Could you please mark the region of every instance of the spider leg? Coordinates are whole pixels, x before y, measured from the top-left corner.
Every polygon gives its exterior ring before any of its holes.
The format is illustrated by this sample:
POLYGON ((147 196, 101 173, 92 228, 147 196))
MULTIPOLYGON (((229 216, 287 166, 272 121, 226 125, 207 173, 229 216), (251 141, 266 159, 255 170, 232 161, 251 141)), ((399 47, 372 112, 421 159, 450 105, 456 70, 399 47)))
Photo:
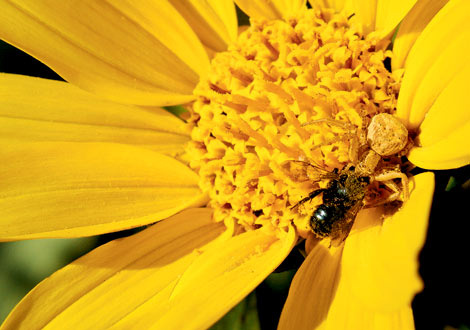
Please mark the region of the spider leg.
POLYGON ((401 179, 403 197, 402 198, 405 203, 409 198, 409 182, 408 177, 404 173, 397 171, 387 171, 389 172, 384 172, 377 175, 373 178, 377 181, 382 182, 388 187, 398 194, 397 198, 394 199, 397 200, 400 192, 396 184, 391 180, 397 179, 401 179))
POLYGON ((321 118, 323 119, 313 120, 302 124, 302 127, 309 125, 316 124, 321 124, 323 123, 331 126, 335 126, 346 130, 345 134, 329 139, 321 143, 315 145, 312 149, 313 150, 326 145, 330 145, 337 142, 344 141, 349 141, 349 152, 348 150, 350 160, 355 166, 359 161, 359 147, 361 144, 359 136, 357 134, 357 127, 350 123, 345 122, 338 120, 326 118, 321 118))
POLYGON ((350 141, 349 146, 349 150, 348 152, 351 163, 356 167, 359 162, 359 151, 360 147, 359 138, 358 139, 357 135, 353 135, 351 140, 350 141))
POLYGON ((391 181, 386 181, 382 183, 393 192, 390 195, 385 198, 383 198, 366 205, 365 208, 377 207, 377 206, 393 202, 400 199, 400 190, 398 186, 395 182, 391 181))
POLYGON ((332 119, 326 118, 321 118, 323 119, 314 120, 304 123, 301 126, 303 127, 309 125, 315 124, 324 123, 343 128, 352 130, 354 127, 353 125, 339 120, 332 119))
POLYGON ((371 150, 369 150, 362 158, 360 163, 357 166, 356 171, 361 175, 365 176, 369 176, 373 174, 381 159, 381 156, 376 153, 375 151, 371 150))
POLYGON ((352 133, 348 133, 340 136, 335 137, 327 140, 321 143, 317 144, 310 149, 313 150, 314 150, 321 147, 326 145, 330 145, 337 142, 347 140, 353 140, 356 136, 356 135, 352 133))

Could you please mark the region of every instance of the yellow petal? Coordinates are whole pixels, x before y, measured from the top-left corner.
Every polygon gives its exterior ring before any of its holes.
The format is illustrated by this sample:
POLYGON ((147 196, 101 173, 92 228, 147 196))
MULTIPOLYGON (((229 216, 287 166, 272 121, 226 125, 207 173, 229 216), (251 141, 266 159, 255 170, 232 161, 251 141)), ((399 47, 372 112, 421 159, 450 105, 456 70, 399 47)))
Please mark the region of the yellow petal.
POLYGON ((317 329, 322 330, 350 329, 371 330, 379 329, 390 330, 415 330, 412 308, 408 306, 389 312, 383 312, 369 309, 360 302, 356 302, 354 296, 345 289, 343 289, 343 284, 349 288, 355 284, 346 284, 347 280, 343 279, 338 290, 342 292, 335 298, 335 302, 328 317, 317 329))
POLYGON ((424 173, 415 177, 415 187, 407 204, 398 212, 381 224, 383 213, 382 209, 364 209, 359 213, 351 233, 343 246, 327 248, 323 242, 314 247, 294 278, 287 301, 281 316, 280 329, 413 329, 414 325, 410 304, 415 292, 422 287, 417 271, 418 267, 417 257, 425 238, 428 216, 432 198, 434 181, 432 173, 424 173))
POLYGON ((353 286, 351 290, 354 297, 369 309, 387 312, 397 310, 410 305, 415 293, 422 289, 422 283, 418 273, 418 255, 425 241, 429 214, 432 201, 434 186, 434 176, 430 171, 413 177, 415 187, 411 192, 410 198, 399 211, 390 216, 386 216, 381 225, 381 214, 373 210, 365 210, 362 214, 362 219, 358 215, 356 230, 347 238, 343 254, 342 271, 353 286))
POLYGON ((251 290, 281 262, 293 246, 295 239, 293 231, 282 240, 254 231, 230 238, 232 231, 222 232, 224 225, 211 222, 211 212, 206 209, 185 211, 131 237, 115 241, 99 248, 56 273, 36 287, 16 308, 6 322, 6 329, 20 329, 19 324, 26 329, 65 329, 106 329, 110 328, 129 329, 199 329, 206 328, 251 290))
POLYGON ((176 155, 184 152, 184 146, 189 139, 183 122, 162 109, 146 110, 133 106, 128 106, 103 100, 70 84, 62 82, 17 75, 0 74, 0 136, 15 140, 36 141, 111 142, 136 145, 170 155, 176 155))
POLYGON ((229 0, 213 0, 204 2, 199 0, 179 1, 181 0, 170 0, 171 3, 185 19, 199 37, 204 45, 217 52, 223 51, 227 49, 228 44, 235 40, 237 36, 237 21, 235 7, 233 1, 229 0))
POLYGON ((266 278, 287 256, 296 242, 295 232, 292 228, 287 234, 280 238, 257 231, 247 232, 225 241, 219 241, 209 248, 188 268, 176 285, 169 300, 162 305, 159 305, 158 312, 154 312, 155 308, 148 304, 130 314, 116 325, 122 328, 128 328, 132 326, 143 329, 147 328, 156 329, 206 329, 227 312, 266 278))
POLYGON ((313 6, 318 5, 325 8, 332 8, 336 10, 336 12, 340 12, 344 10, 346 15, 348 17, 354 12, 353 7, 353 0, 309 0, 309 3, 313 6))
MULTIPOLYGON (((445 87, 427 112, 424 120, 420 126, 419 139, 420 145, 424 147, 429 146, 446 138, 452 134, 461 127, 464 126, 470 122, 470 98, 467 96, 470 95, 470 89, 468 83, 470 75, 470 64, 468 64, 460 71, 454 77, 445 87)), ((459 147, 464 147, 460 143, 459 147)), ((469 143, 468 141, 463 141, 469 143)))
POLYGON ((353 6, 355 14, 355 18, 362 24, 363 30, 366 34, 375 30, 375 25, 377 9, 377 4, 378 0, 362 1, 364 0, 353 0, 353 6))
POLYGON ((341 263, 342 250, 330 250, 321 243, 306 259, 294 278, 287 301, 282 312, 279 326, 280 330, 288 329, 305 330, 316 329, 320 330, 355 329, 389 329, 393 330, 414 329, 412 309, 408 306, 389 312, 384 312, 368 308, 352 294, 351 289, 355 284, 349 281, 349 277, 342 272, 341 263))
POLYGON ((356 19, 362 24, 364 33, 369 33, 375 31, 379 32, 383 36, 389 35, 406 15, 416 2, 418 0, 371 0, 367 1, 361 0, 353 0, 353 6, 356 15, 356 19))
POLYGON ((260 0, 235 0, 236 4, 249 16, 252 18, 259 19, 265 18, 266 19, 273 19, 288 18, 297 15, 295 14, 302 10, 305 10, 306 6, 306 0, 272 0, 268 1, 260 0))
POLYGON ((167 301, 179 277, 204 250, 218 239, 226 238, 223 224, 212 222, 210 209, 189 209, 129 237, 113 241, 100 247, 57 272, 34 288, 17 306, 5 322, 2 329, 107 329, 143 304, 158 305, 155 301, 160 302, 167 301))
POLYGON ((414 164, 420 167, 430 169, 447 169, 460 167, 470 164, 470 111, 470 100, 467 96, 470 92, 468 85, 468 78, 470 75, 470 65, 467 64, 463 69, 458 72, 439 95, 430 108, 420 126, 419 141, 420 146, 413 148, 407 158, 414 164))
POLYGON ((404 18, 415 4, 418 0, 377 0, 377 9, 375 25, 375 31, 381 31, 385 35, 393 31, 404 18))
POLYGON ((395 70, 404 67, 405 61, 411 48, 416 40, 423 30, 434 16, 449 0, 421 0, 416 2, 415 6, 413 7, 400 25, 398 31, 393 47, 392 69, 395 70))
POLYGON ((208 2, 215 12, 216 12, 217 16, 223 20, 231 41, 236 40, 238 33, 238 21, 235 4, 232 0, 208 0, 208 2))
POLYGON ((408 155, 408 159, 416 166, 427 169, 434 169, 438 170, 443 169, 449 169, 456 168, 470 164, 470 121, 468 121, 464 124, 456 129, 446 137, 431 145, 427 146, 413 148, 408 155))
POLYGON ((77 143, 55 142, 17 143, 7 141, 0 144, 0 208, 1 240, 57 237, 75 237, 93 235, 140 226, 158 221, 194 204, 203 202, 202 197, 197 185, 198 179, 197 175, 184 165, 169 157, 144 149, 119 144, 99 143, 77 143))
POLYGON ((332 248, 330 249, 323 244, 317 244, 309 254, 297 272, 291 284, 288 297, 283 309, 279 323, 279 329, 314 329, 321 324, 328 314, 330 305, 335 295, 339 280, 340 266, 343 249, 343 244, 338 248, 332 248))
POLYGON ((433 102, 435 98, 457 72, 461 70, 467 61, 466 56, 470 50, 469 36, 470 26, 469 14, 470 10, 470 2, 466 0, 455 0, 447 3, 434 17, 418 38, 410 51, 405 64, 406 69, 397 104, 397 115, 412 128, 417 128, 427 110, 426 103, 433 102), (427 81, 422 88, 422 94, 419 99, 428 99, 414 104, 419 89, 423 81, 427 81), (456 52, 456 48, 461 50, 456 52))
POLYGON ((54 0, 35 1, 31 0, 1 1, 0 8, 0 37, 37 58, 49 66, 67 80, 87 90, 119 102, 146 105, 158 105, 181 104, 192 99, 192 91, 199 79, 207 70, 209 65, 208 57, 198 38, 181 16, 167 1, 118 1, 112 2, 92 0, 73 2, 54 0))
MULTIPOLYGON (((463 83, 466 88, 459 86, 455 86, 461 92, 459 96, 457 93, 453 95, 460 98, 466 98, 470 90, 466 82, 470 76, 470 70, 467 62, 469 57, 470 47, 470 30, 468 31, 463 31, 447 42, 446 47, 442 47, 441 54, 434 59, 432 64, 422 78, 417 88, 413 98, 409 119, 409 127, 416 128, 420 125, 430 108, 442 92, 454 81, 454 86, 456 80, 463 83)), ((452 112, 457 112, 461 111, 468 112, 466 107, 447 109, 447 113, 450 117, 452 112)), ((454 105, 460 104, 457 99, 454 105)))

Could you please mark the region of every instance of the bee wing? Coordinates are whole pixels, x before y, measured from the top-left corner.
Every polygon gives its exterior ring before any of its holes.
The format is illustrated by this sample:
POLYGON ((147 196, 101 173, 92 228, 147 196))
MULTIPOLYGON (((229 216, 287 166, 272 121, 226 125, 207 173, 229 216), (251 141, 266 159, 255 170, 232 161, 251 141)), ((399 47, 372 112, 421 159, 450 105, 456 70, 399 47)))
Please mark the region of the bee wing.
POLYGON ((332 238, 332 242, 334 242, 338 245, 342 243, 346 239, 349 234, 351 230, 355 220, 358 213, 363 207, 363 200, 357 202, 354 206, 350 208, 342 220, 335 223, 336 230, 332 230, 332 232, 338 233, 332 238))
POLYGON ((336 174, 332 177, 332 172, 328 172, 328 171, 308 162, 297 160, 288 160, 281 164, 281 167, 285 174, 289 177, 295 182, 303 182, 307 181, 316 182, 329 178, 335 178, 336 174))

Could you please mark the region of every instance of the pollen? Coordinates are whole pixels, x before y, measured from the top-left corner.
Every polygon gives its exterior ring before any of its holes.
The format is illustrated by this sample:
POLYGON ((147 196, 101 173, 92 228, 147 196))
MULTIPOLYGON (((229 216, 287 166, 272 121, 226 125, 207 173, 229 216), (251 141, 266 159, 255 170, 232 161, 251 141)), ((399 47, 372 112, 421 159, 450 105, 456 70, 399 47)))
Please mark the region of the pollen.
MULTIPOLYGON (((210 73, 199 83, 194 92, 197 98, 192 105, 192 115, 189 121, 192 131, 192 140, 187 149, 191 167, 200 175, 200 188, 210 196, 209 206, 213 208, 215 221, 234 220, 244 231, 263 227, 276 230, 284 230, 293 223, 302 236, 309 234, 308 217, 293 206, 312 191, 327 183, 316 180, 296 181, 283 164, 291 160, 313 164, 326 170, 340 169, 354 163, 354 144, 367 144, 367 130, 374 116, 381 113, 394 114, 401 76, 389 72, 384 64, 391 55, 373 35, 363 35, 347 17, 326 9, 307 9, 298 16, 284 20, 252 20, 251 24, 225 52, 219 53, 213 58, 210 73)), ((312 202, 320 203, 321 198, 312 202)))

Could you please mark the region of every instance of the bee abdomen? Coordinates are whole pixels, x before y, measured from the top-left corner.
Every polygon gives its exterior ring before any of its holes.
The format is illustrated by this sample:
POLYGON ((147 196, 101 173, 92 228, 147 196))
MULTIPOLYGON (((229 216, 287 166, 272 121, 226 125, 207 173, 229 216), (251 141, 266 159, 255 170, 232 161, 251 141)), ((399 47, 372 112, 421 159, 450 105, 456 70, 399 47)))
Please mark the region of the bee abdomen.
POLYGON ((318 206, 312 215, 310 219, 310 225, 312 229, 317 235, 321 237, 325 237, 331 234, 333 223, 338 219, 344 216, 343 211, 339 208, 334 206, 330 206, 323 204, 318 206))

